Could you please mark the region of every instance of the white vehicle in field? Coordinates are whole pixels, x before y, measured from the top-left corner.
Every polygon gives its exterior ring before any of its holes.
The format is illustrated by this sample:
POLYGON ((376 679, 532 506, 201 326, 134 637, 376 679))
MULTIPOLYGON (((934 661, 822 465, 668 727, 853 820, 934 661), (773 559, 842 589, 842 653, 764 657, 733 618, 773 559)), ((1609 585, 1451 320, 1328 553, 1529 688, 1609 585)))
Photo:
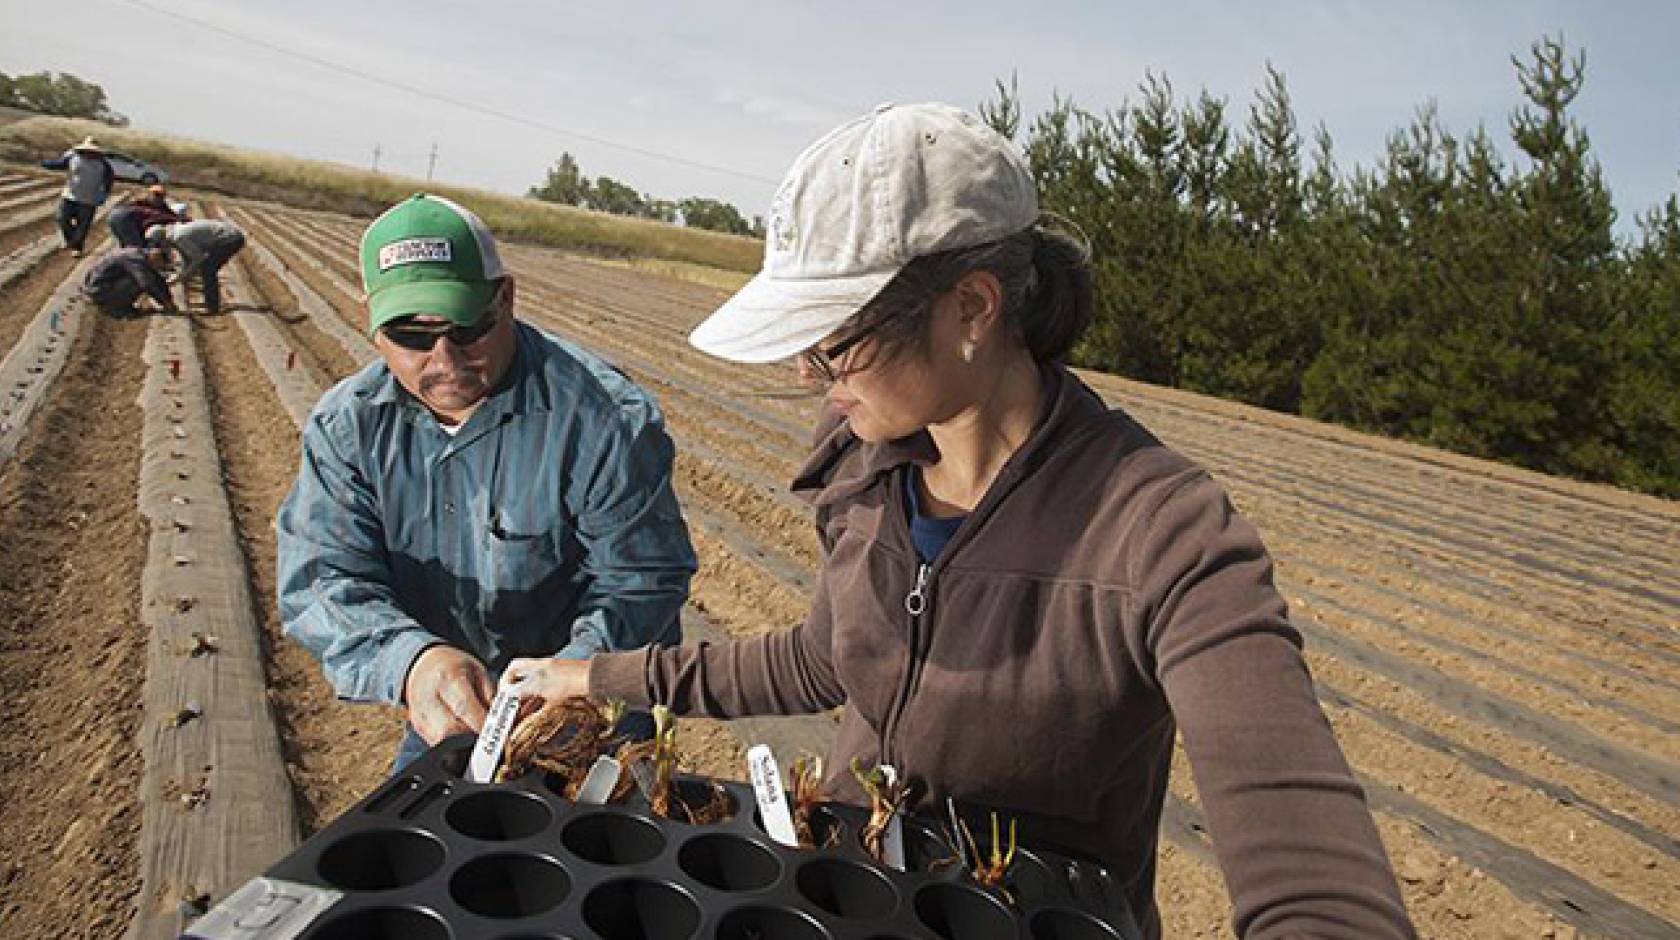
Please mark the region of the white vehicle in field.
POLYGON ((170 175, 161 168, 140 159, 116 151, 106 151, 103 155, 111 164, 116 180, 139 183, 149 185, 167 182, 170 175))

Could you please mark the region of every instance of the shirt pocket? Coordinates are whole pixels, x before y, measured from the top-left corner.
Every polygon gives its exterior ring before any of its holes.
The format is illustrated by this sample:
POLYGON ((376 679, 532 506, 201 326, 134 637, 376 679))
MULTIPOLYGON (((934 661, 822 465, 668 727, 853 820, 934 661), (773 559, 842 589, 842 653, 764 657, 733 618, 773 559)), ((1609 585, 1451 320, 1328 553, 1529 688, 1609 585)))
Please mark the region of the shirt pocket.
POLYGON ((484 537, 488 563, 487 579, 496 595, 527 592, 541 590, 544 581, 553 578, 562 566, 562 553, 554 531, 522 531, 518 528, 492 524, 484 537))

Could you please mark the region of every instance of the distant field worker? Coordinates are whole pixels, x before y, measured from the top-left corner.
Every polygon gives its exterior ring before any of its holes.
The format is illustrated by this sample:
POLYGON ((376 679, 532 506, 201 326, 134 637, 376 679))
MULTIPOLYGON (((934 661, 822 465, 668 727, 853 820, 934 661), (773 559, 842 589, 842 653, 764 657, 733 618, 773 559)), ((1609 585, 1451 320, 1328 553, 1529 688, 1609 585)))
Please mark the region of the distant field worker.
POLYGON ((145 234, 151 227, 186 221, 175 213, 167 197, 167 192, 162 185, 154 185, 113 207, 107 215, 107 223, 120 247, 143 247, 145 243, 145 234))
POLYGON ((67 171, 66 183, 62 192, 57 219, 63 241, 75 257, 81 257, 93 218, 99 206, 105 202, 113 186, 115 177, 114 169, 93 137, 89 136, 58 158, 40 162, 42 168, 67 171))
MULTIPOLYGON (((500 672, 516 656, 586 657, 596 652, 675 643, 680 639, 680 613, 696 561, 672 486, 673 446, 653 398, 608 363, 515 318, 515 279, 503 269, 492 234, 475 215, 451 201, 422 193, 376 218, 361 238, 360 260, 371 334, 381 359, 337 385, 320 400, 303 432, 300 472, 278 515, 278 600, 285 632, 315 654, 339 698, 403 706, 408 724, 394 763, 400 768, 448 735, 480 730, 500 672)), ((652 731, 644 712, 627 731, 652 731)))
POLYGON ((1015 146, 967 111, 930 104, 881 107, 824 135, 796 160, 771 202, 763 270, 690 335, 698 349, 740 363, 794 359, 802 376, 827 398, 814 450, 790 487, 812 504, 823 556, 810 612, 795 628, 716 645, 602 654, 585 663, 520 658, 507 668, 548 706, 574 693, 721 717, 842 710, 823 787, 842 800, 868 803, 848 765, 891 764, 941 809, 948 797, 982 827, 992 811, 1018 822, 1021 839, 1100 860, 1128 899, 1147 938, 1162 934, 1155 894, 1158 838, 1179 733, 1231 899, 1237 937, 1397 939, 1415 935, 1372 817, 1321 708, 1264 545, 1215 480, 1091 390, 1063 363, 1090 321, 1095 301, 1090 248, 1040 209, 1032 172, 1015 146))
POLYGON ((174 277, 175 282, 185 283, 192 277, 200 277, 206 311, 217 315, 221 309, 219 272, 245 245, 245 235, 234 223, 220 218, 154 226, 146 231, 148 245, 173 248, 180 257, 180 266, 174 277))
POLYGON ((149 297, 165 312, 175 312, 177 308, 166 281, 160 270, 167 262, 167 254, 161 249, 146 250, 138 247, 124 247, 111 250, 95 259, 84 278, 82 294, 106 314, 122 318, 139 315, 134 305, 142 297, 149 297))

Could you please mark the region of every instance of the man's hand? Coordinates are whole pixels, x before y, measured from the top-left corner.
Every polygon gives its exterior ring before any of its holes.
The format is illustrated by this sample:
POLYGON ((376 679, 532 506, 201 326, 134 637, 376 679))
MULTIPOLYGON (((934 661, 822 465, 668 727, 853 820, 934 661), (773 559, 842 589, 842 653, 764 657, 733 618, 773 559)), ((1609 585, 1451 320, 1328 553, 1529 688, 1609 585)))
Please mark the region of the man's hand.
POLYGON ((436 645, 426 649, 415 661, 405 681, 404 695, 409 723, 429 746, 455 734, 480 732, 495 690, 483 664, 465 651, 446 645, 436 645))

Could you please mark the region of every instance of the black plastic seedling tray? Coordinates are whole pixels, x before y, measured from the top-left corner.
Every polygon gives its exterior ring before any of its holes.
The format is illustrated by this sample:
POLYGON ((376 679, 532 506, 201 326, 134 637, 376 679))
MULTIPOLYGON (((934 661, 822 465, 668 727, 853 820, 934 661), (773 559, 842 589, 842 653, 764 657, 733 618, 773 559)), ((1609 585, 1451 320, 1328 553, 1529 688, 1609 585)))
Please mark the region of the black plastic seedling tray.
MULTIPOLYGON (((1119 887, 1101 866, 1033 847, 1026 833, 1003 891, 983 888, 966 872, 934 829, 914 817, 905 823, 906 872, 885 868, 866 855, 857 840, 863 809, 826 803, 813 820, 820 838, 834 831, 827 848, 804 850, 779 845, 762 831, 749 785, 723 782, 735 810, 727 821, 700 827, 658 817, 633 793, 630 803, 599 806, 574 805, 550 789, 540 772, 502 784, 475 784, 462 779, 473 740, 463 737, 442 742, 266 872, 267 879, 340 891, 341 895, 302 928, 282 932, 309 940, 441 940, 540 938, 607 940, 1132 940, 1140 936, 1119 887)), ((711 781, 684 777, 677 784, 691 801, 704 799, 711 781)), ((228 936, 264 936, 260 928, 228 936)))

